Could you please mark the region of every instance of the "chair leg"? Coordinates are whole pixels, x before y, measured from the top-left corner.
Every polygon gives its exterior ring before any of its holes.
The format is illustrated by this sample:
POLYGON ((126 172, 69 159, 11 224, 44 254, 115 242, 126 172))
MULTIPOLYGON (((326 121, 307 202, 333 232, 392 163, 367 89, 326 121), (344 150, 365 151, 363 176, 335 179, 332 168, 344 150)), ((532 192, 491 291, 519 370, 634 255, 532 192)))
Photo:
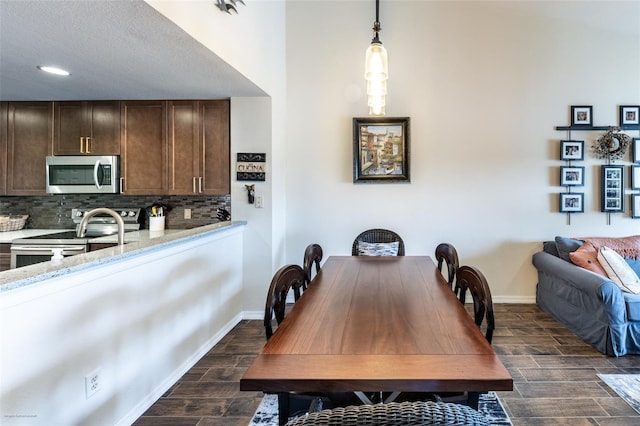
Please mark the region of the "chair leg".
POLYGON ((468 406, 475 410, 478 410, 479 398, 479 393, 477 392, 468 392, 468 406))
POLYGON ((288 421, 289 407, 289 392, 279 392, 278 395, 278 412, 279 426, 285 426, 288 421))

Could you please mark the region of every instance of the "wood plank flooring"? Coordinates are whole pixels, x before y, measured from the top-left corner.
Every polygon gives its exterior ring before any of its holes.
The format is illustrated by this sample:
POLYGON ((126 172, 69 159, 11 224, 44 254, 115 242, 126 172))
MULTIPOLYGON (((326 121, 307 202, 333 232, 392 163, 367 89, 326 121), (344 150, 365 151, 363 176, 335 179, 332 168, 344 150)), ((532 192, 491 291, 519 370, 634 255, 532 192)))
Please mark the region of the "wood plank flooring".
MULTIPOLYGON (((611 374, 640 373, 640 355, 616 358, 604 356, 577 337, 533 304, 495 304, 497 330, 493 338, 493 346, 514 378, 514 391, 498 393, 514 425, 537 426, 565 425, 578 426, 586 425, 627 426, 640 425, 640 416, 597 377, 598 373, 611 374)), ((262 397, 260 392, 239 392, 239 379, 265 342, 262 321, 242 321, 133 424, 137 426, 247 426, 262 397)))

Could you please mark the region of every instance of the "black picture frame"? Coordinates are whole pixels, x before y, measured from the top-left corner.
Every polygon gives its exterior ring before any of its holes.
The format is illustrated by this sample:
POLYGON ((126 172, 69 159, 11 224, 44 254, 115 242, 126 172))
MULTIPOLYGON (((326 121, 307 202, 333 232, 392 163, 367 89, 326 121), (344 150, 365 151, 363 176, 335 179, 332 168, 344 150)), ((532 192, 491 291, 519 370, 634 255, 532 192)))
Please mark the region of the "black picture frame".
POLYGON ((632 162, 635 163, 640 163, 640 138, 633 138, 632 140, 632 144, 631 148, 632 152, 632 162))
POLYGON ((601 190, 601 212, 623 212, 624 208, 624 166, 620 165, 603 165, 601 168, 601 179, 602 183, 601 190))
POLYGON ((637 190, 640 189, 640 165, 632 165, 631 168, 631 189, 637 190))
POLYGON ((564 187, 575 186, 584 186, 584 177, 585 167, 581 166, 562 166, 560 169, 560 186, 566 186, 564 187))
POLYGON ((560 213, 584 213, 584 193, 560 193, 560 213))
POLYGON ((632 194, 631 197, 631 217, 636 219, 640 217, 640 194, 632 194))
POLYGON ((353 183, 387 183, 410 182, 410 117, 354 117, 353 122, 353 183))
POLYGON ((584 141, 574 140, 561 140, 560 157, 561 160, 570 161, 579 161, 584 160, 584 141))
POLYGON ((640 105, 621 105, 619 108, 619 125, 620 127, 632 125, 640 125, 640 105))
POLYGON ((578 106, 571 106, 571 126, 593 126, 593 110, 592 106, 587 106, 582 105, 578 106))

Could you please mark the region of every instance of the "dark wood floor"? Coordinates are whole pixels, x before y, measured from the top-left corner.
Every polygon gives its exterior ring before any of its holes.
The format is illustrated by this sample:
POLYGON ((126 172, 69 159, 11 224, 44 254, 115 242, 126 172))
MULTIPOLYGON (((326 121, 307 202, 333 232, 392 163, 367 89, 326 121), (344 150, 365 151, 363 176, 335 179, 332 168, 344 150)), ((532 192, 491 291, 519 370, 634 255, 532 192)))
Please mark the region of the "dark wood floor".
MULTIPOLYGON (((598 373, 611 374, 640 373, 640 356, 629 356, 618 358, 604 356, 575 336, 533 304, 495 304, 497 330, 493 339, 493 346, 514 378, 514 392, 499 392, 499 396, 514 425, 569 425, 573 426, 592 425, 640 425, 640 416, 597 377, 598 373)), ((258 392, 239 392, 239 380, 244 371, 264 344, 264 332, 261 321, 242 321, 142 416, 135 422, 136 426, 160 425, 183 426, 247 426, 262 397, 258 392)))

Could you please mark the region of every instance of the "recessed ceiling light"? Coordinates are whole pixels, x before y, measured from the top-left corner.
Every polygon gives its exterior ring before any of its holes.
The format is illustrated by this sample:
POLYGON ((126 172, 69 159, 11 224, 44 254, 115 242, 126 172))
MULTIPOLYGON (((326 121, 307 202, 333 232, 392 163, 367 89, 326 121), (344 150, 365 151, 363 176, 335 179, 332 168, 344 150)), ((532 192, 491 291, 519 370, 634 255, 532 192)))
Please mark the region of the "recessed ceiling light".
POLYGON ((37 66, 37 68, 45 72, 57 75, 66 76, 70 75, 71 74, 67 71, 56 67, 46 66, 37 66))

